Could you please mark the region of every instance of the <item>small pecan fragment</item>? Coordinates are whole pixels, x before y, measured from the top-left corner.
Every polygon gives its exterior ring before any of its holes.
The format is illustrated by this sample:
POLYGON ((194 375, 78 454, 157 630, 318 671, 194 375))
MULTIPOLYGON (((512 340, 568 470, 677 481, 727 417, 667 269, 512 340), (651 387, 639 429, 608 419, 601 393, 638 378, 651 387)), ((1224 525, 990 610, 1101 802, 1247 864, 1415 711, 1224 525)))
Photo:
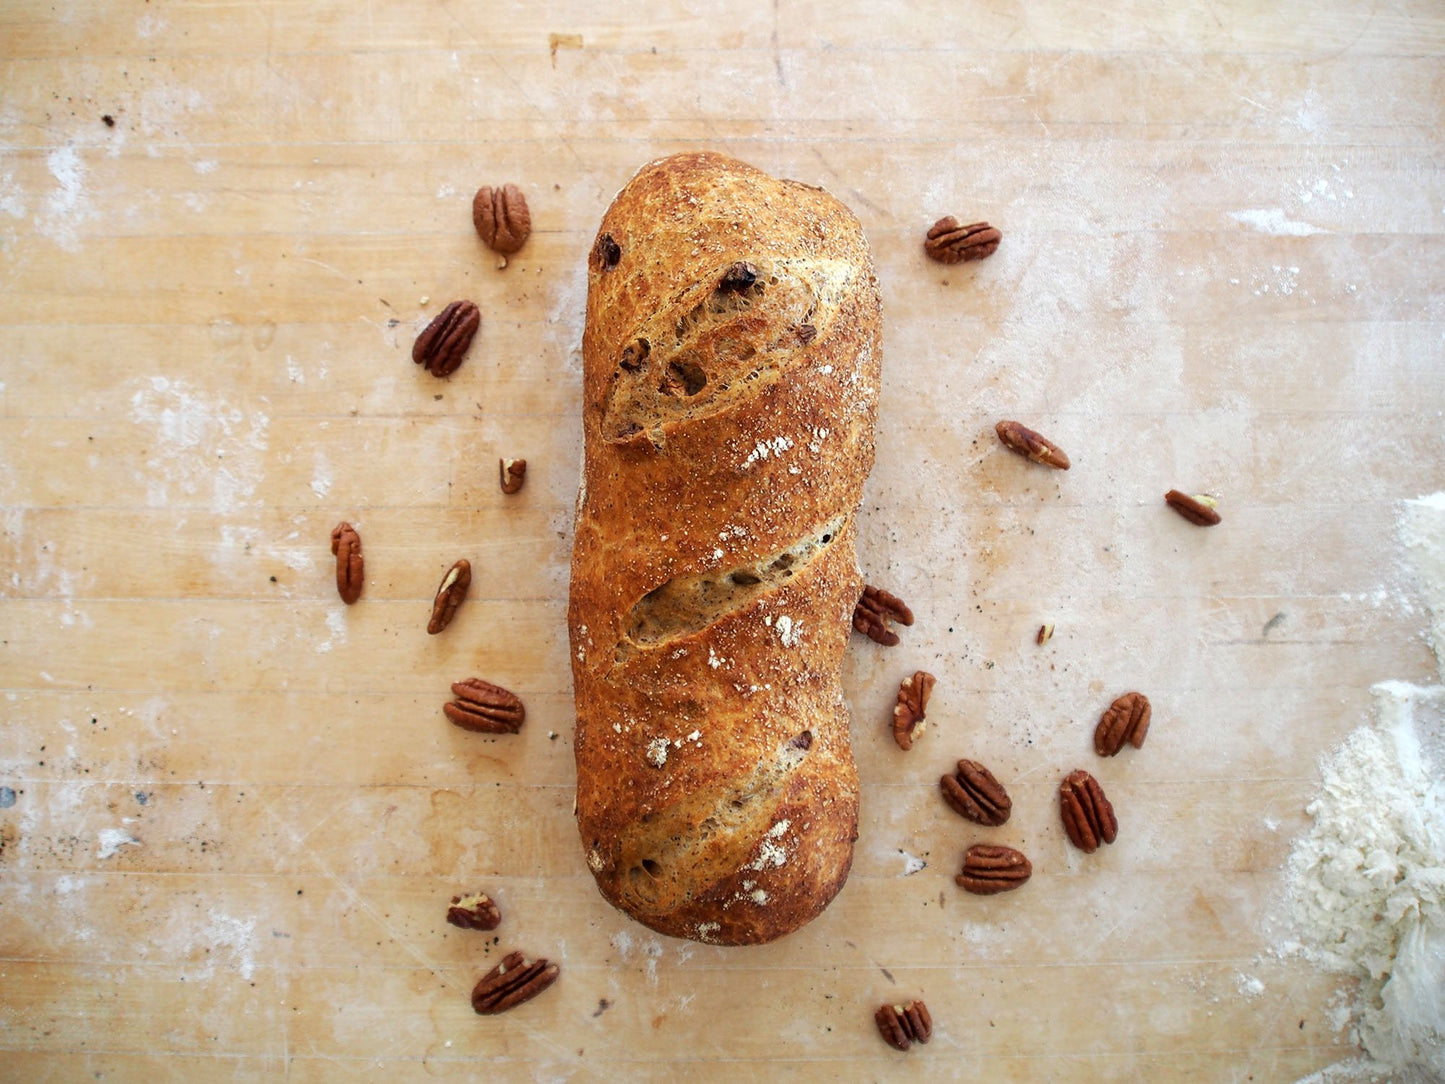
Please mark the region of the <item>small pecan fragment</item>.
POLYGON ((524 245, 531 232, 530 214, 524 195, 515 184, 507 184, 498 188, 484 186, 478 189, 473 200, 473 223, 480 238, 493 250, 504 255, 515 253, 524 245))
POLYGON ((621 247, 609 233, 603 233, 598 238, 592 251, 592 262, 596 270, 605 272, 613 270, 619 264, 622 254, 621 247))
POLYGON ((526 716, 522 701, 510 691, 479 678, 473 678, 452 684, 451 689, 457 699, 444 705, 444 713, 455 725, 470 731, 493 734, 509 734, 518 732, 526 716))
POLYGON ((1070 469, 1070 459, 1064 451, 1040 434, 1016 421, 1005 420, 996 424, 996 432, 1001 442, 1012 451, 1038 463, 1062 470, 1070 469))
POLYGON ((501 490, 504 494, 511 495, 520 491, 524 484, 527 464, 525 459, 503 459, 499 460, 501 490))
POLYGON ((927 255, 937 261, 948 264, 981 259, 991 255, 998 247, 1001 240, 1001 232, 986 222, 978 222, 961 226, 953 216, 947 216, 938 220, 928 231, 924 246, 927 255))
POLYGON ((1041 646, 1048 642, 1052 638, 1055 627, 1053 623, 1041 624, 1036 635, 1036 643, 1041 646))
POLYGON ((1065 830, 1071 842, 1086 853, 1092 853, 1102 844, 1110 844, 1116 840, 1118 826, 1113 808, 1096 779, 1084 770, 1076 770, 1066 777, 1060 788, 1061 814, 1065 830))
POLYGON ((1014 890, 1031 878, 1031 864, 1025 855, 1015 849, 1004 846, 977 844, 970 847, 966 853, 961 873, 955 877, 956 883, 970 893, 981 895, 989 895, 1014 890))
POLYGON ((797 338, 801 344, 806 345, 812 342, 817 335, 817 329, 814 324, 804 323, 799 325, 796 331, 797 338))
POLYGON ((1204 495, 1190 496, 1172 488, 1164 497, 1166 503, 1185 519, 1198 526, 1212 526, 1221 522, 1221 516, 1214 506, 1214 498, 1204 495))
POLYGON ((910 750, 914 740, 923 733, 927 705, 937 678, 927 672, 918 671, 900 683, 896 704, 893 710, 892 729, 893 737, 901 750, 910 750))
POLYGON ((984 826, 997 827, 1007 822, 1011 813, 1011 801, 1005 789, 986 767, 974 761, 963 759, 958 761, 956 773, 940 777, 940 787, 944 800, 956 812, 967 819, 984 826))
POLYGON ((465 929, 488 931, 496 929, 501 922, 501 913, 496 903, 482 892, 470 895, 453 897, 447 911, 446 920, 449 924, 465 929))
POLYGON ((427 633, 434 635, 440 633, 450 624, 458 608, 467 595, 472 578, 469 561, 460 558, 446 573, 437 591, 434 601, 432 614, 427 626, 427 633))
POLYGON ((890 593, 868 584, 856 605, 853 617, 853 628, 883 646, 895 646, 900 642, 898 636, 888 626, 889 617, 905 626, 911 626, 914 622, 913 614, 906 604, 890 593))
POLYGON ((1147 696, 1138 692, 1128 692, 1115 700, 1099 719, 1094 736, 1094 745, 1097 755, 1111 757, 1117 755, 1127 743, 1137 748, 1142 748, 1151 721, 1151 706, 1147 696))
POLYGON ((336 558, 336 585, 342 601, 348 605, 354 604, 361 595, 364 579, 364 562, 360 537, 355 528, 344 520, 334 528, 331 534, 331 549, 336 558))
POLYGON ((913 1042, 927 1043, 932 1035, 932 1019, 922 1000, 915 1000, 906 1005, 884 1004, 875 1011, 875 1022, 883 1039, 898 1050, 907 1051, 913 1042))
POLYGON ((489 1015, 502 1013, 535 997, 555 982, 561 968, 543 958, 529 963, 522 952, 511 952, 478 982, 471 995, 472 1006, 478 1014, 489 1015))
POLYGON ((758 270, 753 264, 739 261, 733 264, 723 273, 718 285, 718 289, 723 292, 741 292, 747 290, 755 284, 759 276, 758 270))
POLYGON ((438 377, 448 376, 460 366, 480 325, 480 312, 472 301, 462 300, 450 303, 422 332, 414 343, 412 356, 415 363, 421 365, 431 374, 438 377))

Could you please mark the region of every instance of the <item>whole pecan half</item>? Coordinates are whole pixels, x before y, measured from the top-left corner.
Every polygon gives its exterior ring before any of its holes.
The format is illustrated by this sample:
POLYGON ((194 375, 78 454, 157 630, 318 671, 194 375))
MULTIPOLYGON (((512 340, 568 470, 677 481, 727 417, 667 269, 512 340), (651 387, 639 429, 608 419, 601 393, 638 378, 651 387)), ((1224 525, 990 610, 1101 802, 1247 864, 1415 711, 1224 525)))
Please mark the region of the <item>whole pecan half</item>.
POLYGON ((1060 808, 1064 827, 1071 842, 1086 853, 1092 853, 1102 844, 1111 844, 1117 837, 1117 821, 1112 806, 1096 779, 1084 770, 1076 770, 1066 777, 1060 788, 1060 808))
POLYGON ((1062 470, 1070 469, 1070 460, 1065 452, 1042 435, 1016 421, 1006 420, 997 423, 996 432, 1001 442, 1012 451, 1038 463, 1062 470))
POLYGON ((905 626, 911 626, 914 621, 913 614, 906 604, 890 593, 868 584, 856 605, 853 617, 853 628, 857 631, 864 633, 871 639, 885 646, 895 646, 900 642, 898 636, 888 626, 888 618, 892 619, 905 626))
POLYGON ((501 922, 501 913, 495 902, 482 892, 470 895, 453 897, 447 911, 446 920, 449 924, 465 929, 488 931, 496 929, 501 922))
POLYGON ((477 1013, 485 1015, 499 1014, 534 998, 555 982, 559 974, 560 967, 542 958, 529 963, 522 952, 511 952, 478 982, 471 995, 472 1006, 477 1013))
POLYGON ((966 853, 961 873, 955 877, 956 884, 972 894, 989 895, 1014 890, 1031 878, 1031 864, 1025 855, 1015 849, 1004 846, 977 844, 970 847, 966 853))
POLYGON ((336 557, 336 585, 342 601, 348 605, 354 604, 361 596, 364 579, 364 561, 360 536, 348 522, 342 521, 331 532, 331 551, 336 557))
POLYGON ((875 1022, 883 1039, 898 1050, 907 1051, 913 1042, 927 1043, 932 1035, 932 1019, 922 1000, 915 1000, 906 1005, 884 1004, 875 1011, 875 1022))
POLYGON ((450 375, 459 367, 480 325, 480 314, 476 305, 467 299, 451 303, 425 328, 414 343, 412 354, 414 362, 422 366, 434 376, 443 377, 450 375))
POLYGON ((928 231, 924 246, 927 255, 940 262, 948 264, 981 259, 991 255, 998 247, 1001 240, 1001 232, 986 222, 978 222, 961 226, 953 216, 947 216, 938 220, 928 231))
POLYGON ((472 678, 452 685, 451 690, 457 699, 444 705, 444 713, 455 725, 470 731, 493 734, 518 733, 525 719, 524 705, 516 695, 501 687, 478 678, 472 678))
POLYGON ((507 255, 517 252, 530 236, 531 228, 530 214, 523 192, 515 184, 507 184, 497 188, 486 186, 479 188, 474 197, 472 213, 474 226, 481 239, 496 252, 507 255))
POLYGON ((508 495, 516 494, 523 487, 527 466, 526 459, 509 459, 501 458, 499 463, 501 491, 508 495))
POLYGON ((1098 755, 1111 757, 1117 755, 1127 743, 1137 748, 1142 748, 1151 721, 1151 706, 1147 696, 1138 692, 1128 692, 1115 700, 1099 719, 1094 736, 1094 747, 1098 755))
POLYGON ((1165 494, 1164 499, 1169 506, 1185 519, 1198 526, 1212 526, 1221 522, 1221 516, 1214 506, 1214 499, 1203 495, 1191 496, 1172 489, 1165 494))
POLYGON ((936 681, 935 676, 923 671, 918 671, 900 683, 896 704, 893 710, 892 731, 896 743, 904 751, 910 750, 914 740, 923 732, 927 704, 936 681))
POLYGON ((956 773, 940 777, 940 787, 944 800, 956 812, 967 819, 984 826, 997 827, 1007 822, 1011 814, 1011 800, 1006 791, 987 768, 977 762, 963 759, 958 761, 956 773))
POLYGON ((427 633, 434 635, 440 633, 450 624, 458 608, 467 595, 472 577, 469 561, 461 558, 448 570, 440 584, 435 597, 431 617, 427 626, 427 633))

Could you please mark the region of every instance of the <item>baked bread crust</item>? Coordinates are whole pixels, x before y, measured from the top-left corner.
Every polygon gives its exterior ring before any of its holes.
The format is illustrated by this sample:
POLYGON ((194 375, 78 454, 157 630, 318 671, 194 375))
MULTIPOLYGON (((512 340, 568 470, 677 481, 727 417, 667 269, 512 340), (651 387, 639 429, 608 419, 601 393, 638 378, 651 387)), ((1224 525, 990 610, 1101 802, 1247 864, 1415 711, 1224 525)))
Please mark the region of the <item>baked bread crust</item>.
POLYGON ((577 506, 569 621, 576 708, 577 819, 589 866, 607 900, 657 932, 719 944, 761 944, 794 930, 822 912, 847 878, 857 831, 857 780, 840 677, 854 607, 863 587, 854 552, 855 518, 872 461, 880 365, 880 304, 872 262, 857 219, 820 188, 776 178, 716 153, 686 153, 649 163, 634 176, 605 214, 591 254, 583 350, 585 455, 577 506))

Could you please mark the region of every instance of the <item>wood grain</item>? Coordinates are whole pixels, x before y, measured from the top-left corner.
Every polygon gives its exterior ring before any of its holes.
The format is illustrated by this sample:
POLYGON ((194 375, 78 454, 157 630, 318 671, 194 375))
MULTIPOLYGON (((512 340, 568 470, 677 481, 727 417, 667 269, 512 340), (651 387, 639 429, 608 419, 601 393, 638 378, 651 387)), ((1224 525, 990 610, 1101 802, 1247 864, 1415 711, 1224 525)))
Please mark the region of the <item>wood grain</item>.
POLYGON ((1001 1081, 1293 1081, 1351 1052, 1330 1021, 1337 983, 1278 953, 1284 867, 1325 752, 1368 717, 1370 684, 1436 673, 1394 538, 1398 502, 1441 486, 1444 298, 1445 16, 1428 0, 1380 4, 930 3, 909 10, 852 0, 619 5, 307 0, 136 6, 14 0, 0 24, 0 704, 0 931, 0 1076, 28 1080, 353 1079, 652 1080, 985 1078, 1001 1081), (859 852, 850 884, 820 920, 778 944, 741 952, 660 939, 609 910, 593 890, 572 825, 572 719, 563 616, 578 458, 583 262, 603 207, 649 157, 702 146, 832 190, 860 215, 878 263, 886 325, 878 458, 859 530, 861 566, 918 615, 897 649, 856 641, 845 674, 863 789, 859 852), (562 980, 542 998, 500 1019, 476 1018, 466 998, 473 981, 512 947, 561 961, 562 980), (1054 802, 1058 779, 1081 765, 1099 775, 1121 818, 1118 842, 1084 858, 1065 843, 1054 802), (471 675, 507 684, 527 701, 528 725, 513 738, 464 734, 440 714, 450 682, 471 675), (1010 824, 985 833, 945 808, 936 780, 961 755, 987 762, 1015 798, 1010 824), (510 180, 528 196, 535 234, 503 271, 471 231, 471 192, 510 180), (433 380, 408 360, 415 333, 459 297, 482 308, 476 345, 451 379, 433 380), (951 880, 971 842, 1017 845, 1035 865, 1031 883, 1004 898, 967 898, 951 880), (1005 241, 987 262, 944 269, 922 258, 922 231, 944 213, 992 220, 1005 241), (1156 715, 1146 748, 1097 762, 1089 742, 1099 711, 1131 687, 1148 692, 1156 715), (920 995, 933 1010, 935 1040, 902 1056, 877 1040, 870 1014, 882 1000, 920 995), (921 667, 939 676, 924 737, 904 755, 886 733, 898 678, 921 667), (365 538, 367 591, 351 609, 335 598, 327 533, 345 517, 365 538), (999 449, 991 427, 1002 416, 1039 428, 1074 459, 1061 479, 999 449), (473 562, 473 591, 444 635, 424 635, 436 579, 459 556, 473 562), (487 937, 445 925, 446 900, 481 888, 501 903, 504 925, 487 937), (1224 523, 1200 533, 1163 507, 1170 487, 1218 495, 1224 523), (511 499, 497 489, 497 458, 526 457, 528 486, 511 499))

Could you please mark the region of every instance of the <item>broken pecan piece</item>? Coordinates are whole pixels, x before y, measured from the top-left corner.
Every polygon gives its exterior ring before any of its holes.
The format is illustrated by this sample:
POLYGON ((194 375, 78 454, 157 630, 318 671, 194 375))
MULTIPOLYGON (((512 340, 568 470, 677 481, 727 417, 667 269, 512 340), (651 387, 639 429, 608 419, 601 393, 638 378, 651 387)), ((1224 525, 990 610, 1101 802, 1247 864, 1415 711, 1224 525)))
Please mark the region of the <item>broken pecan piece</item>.
POLYGON ((440 584, 435 597, 431 617, 427 626, 427 633, 434 635, 440 633, 451 623, 456 611, 468 593, 472 577, 469 561, 461 558, 448 570, 440 584))
POLYGON ((893 736, 900 749, 906 751, 910 749, 915 739, 923 732, 927 704, 936 681, 935 676, 923 671, 919 671, 901 681, 897 696, 897 702, 893 710, 892 729, 893 736))
POLYGON ((875 1011, 875 1022, 883 1039, 898 1050, 907 1051, 913 1042, 927 1043, 932 1035, 932 1019, 922 1000, 915 1000, 907 1005, 884 1004, 875 1011))
POLYGON ((747 290, 755 284, 759 276, 758 269, 753 264, 741 261, 732 264, 726 270, 719 281, 718 290, 722 292, 741 292, 747 290))
POLYGON ((501 458, 499 462, 501 489, 503 493, 509 495, 516 494, 523 487, 527 466, 526 459, 509 459, 501 458))
POLYGON ((1151 721, 1151 706, 1147 696, 1138 692, 1129 692, 1117 698, 1103 714, 1097 724, 1094 736, 1094 745, 1097 755, 1111 757, 1117 755, 1127 743, 1141 749, 1151 721))
POLYGON ((948 264, 981 259, 991 255, 998 247, 1001 240, 1001 232, 986 222, 978 222, 961 226, 953 216, 947 216, 938 220, 928 231, 924 246, 927 255, 937 261, 948 264))
POLYGON ((1024 854, 1010 847, 984 844, 977 844, 970 847, 966 853, 961 873, 955 877, 956 884, 972 894, 989 895, 1014 890, 1031 878, 1031 864, 1024 854))
POLYGON ((509 734, 518 732, 525 719, 525 710, 522 701, 510 691, 479 678, 473 678, 452 684, 451 689, 457 699, 444 705, 444 713, 455 725, 470 731, 493 734, 509 734))
POLYGON ((997 827, 1007 822, 1011 813, 1011 801, 1005 789, 986 767, 974 761, 963 759, 958 761, 957 770, 954 774, 941 776, 940 786, 944 800, 956 812, 967 819, 984 826, 997 827))
POLYGON ((414 343, 412 356, 415 363, 421 365, 431 374, 438 377, 448 376, 459 367, 480 325, 480 312, 472 301, 462 300, 450 303, 422 332, 414 343))
POLYGON ((504 255, 515 253, 522 247, 530 235, 531 227, 530 213, 523 193, 516 184, 507 184, 498 188, 483 186, 476 192, 473 202, 473 223, 480 238, 493 250, 504 255))
POLYGON ((997 423, 996 432, 1001 442, 1012 451, 1038 463, 1062 470, 1070 469, 1070 460, 1065 452, 1042 435, 1016 421, 1006 420, 997 423))
POLYGON ((354 604, 361 595, 364 579, 364 561, 359 533, 348 522, 342 521, 331 532, 331 551, 336 557, 336 585, 342 601, 348 605, 354 604))
POLYGON ((471 995, 472 1006, 477 1013, 485 1015, 499 1014, 534 998, 555 982, 561 968, 543 958, 529 963, 522 952, 511 952, 478 982, 471 995))
POLYGON ((496 903, 482 892, 470 895, 453 897, 447 911, 446 920, 449 924, 465 929, 488 931, 496 929, 501 922, 501 913, 496 903))
POLYGON ((1214 498, 1204 495, 1191 496, 1172 489, 1165 494, 1164 499, 1169 506, 1185 519, 1198 526, 1212 526, 1221 522, 1221 516, 1214 506, 1214 498))
POLYGON ((914 622, 913 614, 906 604, 887 591, 868 585, 856 605, 853 617, 853 628, 883 646, 895 646, 900 642, 898 636, 888 626, 888 618, 892 619, 905 626, 911 626, 914 622))
POLYGON ((613 270, 618 264, 622 256, 622 249, 610 233, 603 233, 598 238, 592 251, 591 259, 595 269, 604 272, 613 270))
POLYGON ((1117 837, 1117 821, 1112 806, 1096 779, 1084 770, 1076 770, 1066 777, 1060 788, 1060 808, 1064 827, 1071 842, 1086 853, 1092 853, 1102 844, 1111 844, 1117 837))

